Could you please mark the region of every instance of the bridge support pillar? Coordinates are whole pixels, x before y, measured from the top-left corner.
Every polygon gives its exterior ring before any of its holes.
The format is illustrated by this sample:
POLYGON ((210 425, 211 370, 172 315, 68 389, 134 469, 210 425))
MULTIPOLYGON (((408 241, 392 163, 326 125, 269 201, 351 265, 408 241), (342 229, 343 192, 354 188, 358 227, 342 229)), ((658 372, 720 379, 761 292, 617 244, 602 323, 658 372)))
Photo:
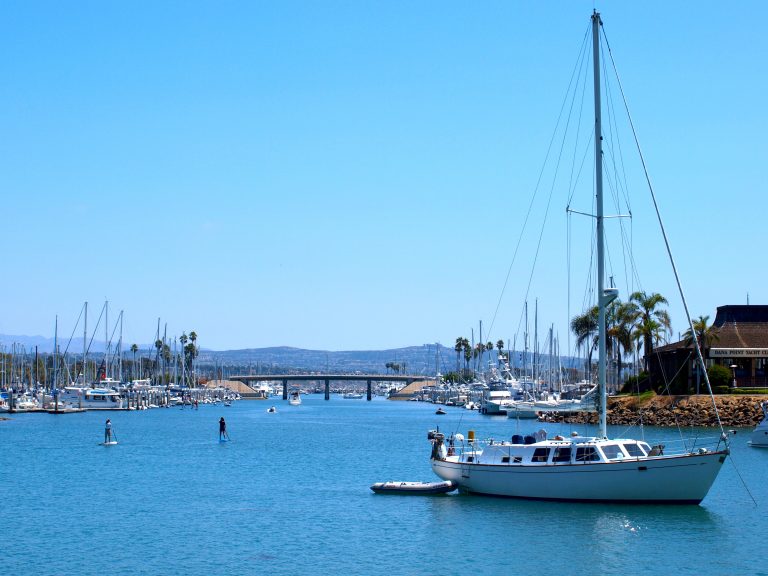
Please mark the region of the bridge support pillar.
POLYGON ((372 382, 369 378, 369 380, 367 380, 367 401, 371 401, 372 399, 372 382))
POLYGON ((282 382, 282 398, 283 400, 287 400, 288 396, 288 382, 285 378, 282 382))
POLYGON ((330 381, 329 379, 325 379, 324 396, 325 401, 330 399, 330 381))

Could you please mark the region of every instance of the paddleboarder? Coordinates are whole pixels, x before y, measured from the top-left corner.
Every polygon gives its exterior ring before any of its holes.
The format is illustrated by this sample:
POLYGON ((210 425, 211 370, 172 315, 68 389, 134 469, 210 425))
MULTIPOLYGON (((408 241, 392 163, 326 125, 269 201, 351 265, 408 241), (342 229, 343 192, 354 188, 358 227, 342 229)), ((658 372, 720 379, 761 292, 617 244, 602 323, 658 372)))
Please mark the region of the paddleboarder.
POLYGON ((104 440, 105 444, 111 442, 112 440, 112 424, 110 419, 107 419, 105 425, 104 435, 104 440))
POLYGON ((225 418, 221 417, 219 423, 219 439, 221 440, 227 437, 226 426, 225 418))

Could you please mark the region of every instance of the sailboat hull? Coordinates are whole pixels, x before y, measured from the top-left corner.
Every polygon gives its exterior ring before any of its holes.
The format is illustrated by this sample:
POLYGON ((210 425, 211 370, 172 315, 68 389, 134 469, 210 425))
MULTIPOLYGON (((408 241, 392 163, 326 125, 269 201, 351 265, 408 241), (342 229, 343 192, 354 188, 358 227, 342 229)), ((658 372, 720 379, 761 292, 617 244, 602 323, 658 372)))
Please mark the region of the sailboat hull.
POLYGON ((488 464, 459 462, 457 457, 432 460, 432 470, 442 479, 456 482, 462 491, 492 496, 545 500, 585 502, 660 503, 699 504, 706 495, 725 460, 728 451, 704 453, 617 462, 578 463, 534 466, 530 465, 488 464))

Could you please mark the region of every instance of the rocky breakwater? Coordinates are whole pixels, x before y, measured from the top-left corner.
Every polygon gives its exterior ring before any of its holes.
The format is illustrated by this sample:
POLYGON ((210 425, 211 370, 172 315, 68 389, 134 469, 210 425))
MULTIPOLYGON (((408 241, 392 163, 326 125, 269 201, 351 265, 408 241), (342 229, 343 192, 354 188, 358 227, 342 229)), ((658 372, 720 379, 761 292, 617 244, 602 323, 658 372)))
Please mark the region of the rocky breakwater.
MULTIPOLYGON (((657 396, 647 397, 625 396, 612 397, 608 399, 608 425, 635 425, 641 422, 645 425, 654 426, 684 427, 693 426, 717 426, 717 417, 709 396, 657 396)), ((722 425, 726 427, 754 427, 762 418, 762 412, 758 404, 768 399, 765 395, 717 395, 715 401, 722 425)), ((568 415, 553 414, 546 414, 546 420, 575 423, 597 423, 597 413, 580 413, 568 415)))

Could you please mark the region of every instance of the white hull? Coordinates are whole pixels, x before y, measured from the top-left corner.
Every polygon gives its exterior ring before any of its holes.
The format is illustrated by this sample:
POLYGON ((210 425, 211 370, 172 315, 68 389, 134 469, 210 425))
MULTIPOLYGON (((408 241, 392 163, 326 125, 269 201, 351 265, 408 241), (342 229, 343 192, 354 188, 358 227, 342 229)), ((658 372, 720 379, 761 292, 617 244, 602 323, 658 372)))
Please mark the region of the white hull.
POLYGON ((763 412, 763 419, 752 433, 750 437, 749 445, 755 447, 763 447, 768 448, 768 401, 764 401, 759 405, 763 412))
POLYGON ((493 496, 566 501, 668 503, 698 504, 706 495, 716 477, 725 458, 726 452, 712 452, 704 454, 650 458, 617 462, 592 462, 538 465, 470 464, 458 462, 456 456, 442 460, 432 459, 432 470, 442 479, 456 482, 465 491, 493 496))
POLYGON ((111 390, 73 387, 67 387, 59 392, 59 404, 64 403, 76 408, 82 408, 92 410, 121 410, 123 407, 123 401, 119 394, 111 390))
POLYGON ((543 409, 530 402, 513 402, 506 406, 506 413, 508 418, 517 419, 536 419, 538 416, 537 412, 543 409))
POLYGON ((756 428, 751 434, 749 444, 754 447, 763 447, 768 448, 768 420, 764 419, 756 428))

